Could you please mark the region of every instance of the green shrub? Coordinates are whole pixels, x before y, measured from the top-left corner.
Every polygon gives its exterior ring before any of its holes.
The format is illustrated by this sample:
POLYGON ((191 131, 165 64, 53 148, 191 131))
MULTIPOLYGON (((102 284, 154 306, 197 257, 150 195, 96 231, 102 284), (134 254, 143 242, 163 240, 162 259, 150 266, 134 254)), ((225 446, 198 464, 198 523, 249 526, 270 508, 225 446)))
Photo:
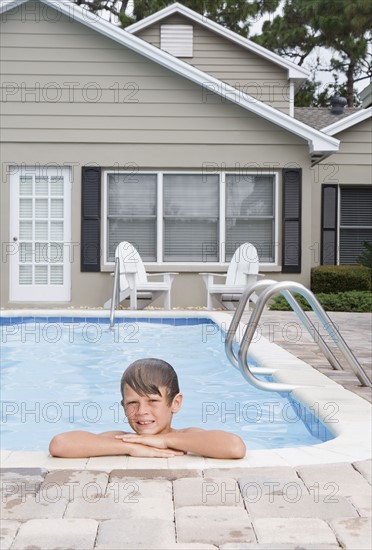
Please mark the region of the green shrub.
POLYGON ((311 274, 311 290, 315 293, 329 293, 353 291, 364 291, 371 290, 371 269, 364 266, 318 266, 320 267, 313 268, 311 274))
POLYGON ((363 248, 362 252, 357 258, 358 263, 371 269, 372 267, 372 243, 364 240, 363 244, 363 248))
MULTIPOLYGON (((372 312, 372 293, 367 291, 347 291, 349 292, 331 293, 320 293, 316 295, 316 297, 326 311, 360 312, 372 312)), ((270 310, 283 311, 288 311, 292 309, 286 300, 282 295, 278 295, 274 299, 269 308, 270 310)), ((295 292, 296 299, 305 311, 311 310, 305 298, 295 292)))

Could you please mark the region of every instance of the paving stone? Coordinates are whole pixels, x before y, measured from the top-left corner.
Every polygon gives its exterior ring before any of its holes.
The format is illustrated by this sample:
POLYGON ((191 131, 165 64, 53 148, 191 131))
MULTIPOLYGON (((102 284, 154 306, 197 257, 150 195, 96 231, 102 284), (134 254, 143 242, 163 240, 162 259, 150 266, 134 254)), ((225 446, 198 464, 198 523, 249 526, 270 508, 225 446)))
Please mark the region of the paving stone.
POLYGON ((92 550, 94 547, 98 525, 97 521, 90 519, 34 519, 22 524, 12 547, 12 550, 25 549, 25 548, 32 549, 32 548, 50 550, 62 548, 72 550, 92 550))
POLYGON ((347 498, 353 505, 357 510, 358 514, 362 517, 370 517, 372 509, 372 490, 368 494, 355 492, 354 494, 347 498))
POLYGON ((172 481, 176 479, 185 478, 203 477, 203 471, 195 469, 167 469, 153 470, 145 469, 121 469, 111 471, 109 478, 109 481, 115 481, 125 479, 153 479, 151 480, 163 479, 172 481))
POLYGON ((147 550, 154 547, 162 548, 166 545, 176 544, 174 523, 170 515, 167 519, 158 517, 157 513, 150 516, 141 514, 139 509, 137 515, 129 514, 123 517, 119 520, 115 519, 102 522, 99 527, 95 548, 98 550, 108 549, 113 550, 126 548, 131 549, 140 549, 147 550))
MULTIPOLYGON (((218 550, 218 547, 215 545, 199 543, 179 543, 175 542, 170 544, 164 543, 159 546, 154 546, 152 543, 150 547, 147 547, 143 550, 218 550)), ((118 545, 114 542, 107 544, 100 544, 95 546, 93 550, 135 550, 132 543, 127 544, 125 543, 118 545)), ((141 548, 139 545, 135 548, 141 548)))
POLYGON ((55 470, 47 474, 40 488, 40 492, 45 494, 52 498, 52 495, 59 495, 70 500, 74 500, 74 498, 82 497, 91 500, 105 495, 108 483, 109 476, 106 472, 85 470, 71 470, 55 470))
POLYGON ((320 494, 327 494, 333 497, 336 495, 349 496, 356 492, 361 493, 369 494, 371 487, 365 478, 350 465, 352 464, 341 463, 337 464, 324 464, 321 468, 317 465, 313 466, 304 466, 297 469, 299 475, 303 480, 305 484, 309 489, 312 487, 312 491, 316 491, 320 494))
POLYGON ((268 543, 264 544, 248 543, 229 543, 223 545, 219 547, 219 550, 333 550, 338 549, 341 547, 337 544, 286 544, 268 543))
POLYGON ((0 527, 0 546, 1 550, 9 550, 11 546, 21 524, 19 522, 11 520, 2 520, 0 527))
POLYGON ((352 464, 355 469, 360 472, 367 481, 371 484, 372 484, 372 459, 368 459, 368 460, 359 461, 355 462, 352 464))
POLYGON ((133 521, 140 521, 141 512, 144 517, 162 520, 166 520, 170 517, 173 518, 172 484, 168 481, 134 480, 126 481, 109 483, 105 495, 90 499, 88 498, 78 497, 68 504, 66 512, 66 517, 83 517, 103 520, 108 519, 114 519, 129 516, 133 517, 133 521))
POLYGON ((174 504, 176 508, 187 506, 236 506, 245 507, 240 493, 238 484, 235 480, 228 478, 196 478, 192 479, 189 478, 185 479, 178 479, 173 482, 174 500, 174 504))
POLYGON ((264 467, 220 468, 213 468, 205 469, 204 472, 205 477, 229 477, 238 480, 242 478, 249 480, 256 481, 258 478, 263 479, 280 479, 288 481, 295 481, 299 479, 295 469, 290 467, 282 466, 276 467, 264 467))
POLYGON ((201 470, 205 469, 206 463, 205 458, 198 455, 194 455, 190 453, 186 455, 182 455, 173 457, 167 459, 168 467, 174 469, 188 469, 201 470))
POLYGON ((289 495, 280 495, 266 494, 254 501, 249 498, 245 498, 245 504, 251 518, 314 518, 327 519, 351 517, 358 516, 355 509, 346 497, 337 496, 333 501, 327 500, 320 495, 319 501, 314 500, 313 495, 302 494, 299 498, 293 498, 289 495))
POLYGON ((2 499, 0 511, 1 512, 0 516, 4 519, 10 519, 26 521, 30 519, 53 518, 62 518, 66 509, 68 501, 62 497, 55 497, 49 498, 49 495, 39 493, 35 494, 21 494, 9 495, 6 499, 2 499))
POLYGON ((349 550, 370 550, 372 547, 372 539, 371 518, 349 518, 347 519, 336 519, 330 522, 331 527, 334 531, 341 545, 349 550))
POLYGON ((318 518, 306 518, 300 517, 286 518, 270 517, 266 519, 261 518, 253 520, 253 524, 257 537, 259 543, 279 544, 286 543, 299 544, 300 548, 307 544, 317 545, 324 544, 338 545, 335 535, 326 522, 318 518))
POLYGON ((46 469, 42 468, 1 468, 0 473, 0 480, 7 479, 22 479, 22 480, 26 479, 36 481, 43 481, 47 473, 48 473, 46 469))
POLYGON ((170 545, 163 546, 156 550, 218 550, 218 547, 214 545, 201 543, 176 543, 176 544, 169 546, 170 545))
POLYGON ((298 478, 290 481, 273 476, 273 477, 262 478, 258 477, 254 481, 251 477, 247 478, 242 478, 238 481, 241 493, 244 500, 248 500, 255 501, 261 498, 261 496, 265 494, 276 495, 284 495, 290 500, 294 500, 301 497, 303 495, 308 495, 309 492, 302 480, 298 478))
POLYGON ((166 458, 161 458, 139 457, 133 457, 129 456, 127 459, 127 467, 130 469, 167 469, 168 465, 166 458))
POLYGON ((86 469, 91 470, 96 470, 108 472, 108 473, 116 469, 126 469, 128 462, 128 456, 102 456, 100 457, 93 457, 89 458, 86 465, 86 469))
POLYGON ((3 495, 18 494, 36 494, 39 490, 42 483, 47 473, 47 470, 39 468, 2 468, 0 472, 0 489, 3 495))
POLYGON ((255 541, 255 535, 246 511, 241 508, 233 506, 224 507, 220 506, 211 507, 194 506, 196 507, 183 507, 175 510, 176 521, 177 541, 182 542, 206 543, 219 545, 229 542, 251 542, 255 541))

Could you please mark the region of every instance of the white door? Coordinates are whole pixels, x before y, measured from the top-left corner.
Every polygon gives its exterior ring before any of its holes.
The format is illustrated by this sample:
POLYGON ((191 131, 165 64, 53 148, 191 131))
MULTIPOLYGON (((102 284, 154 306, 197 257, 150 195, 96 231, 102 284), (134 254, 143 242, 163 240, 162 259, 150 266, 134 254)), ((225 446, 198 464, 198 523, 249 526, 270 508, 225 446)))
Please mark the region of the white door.
POLYGON ((14 172, 10 177, 10 241, 9 245, 10 277, 10 301, 24 301, 50 302, 69 301, 71 297, 71 266, 70 262, 71 228, 71 173, 69 168, 45 167, 25 168, 14 172))

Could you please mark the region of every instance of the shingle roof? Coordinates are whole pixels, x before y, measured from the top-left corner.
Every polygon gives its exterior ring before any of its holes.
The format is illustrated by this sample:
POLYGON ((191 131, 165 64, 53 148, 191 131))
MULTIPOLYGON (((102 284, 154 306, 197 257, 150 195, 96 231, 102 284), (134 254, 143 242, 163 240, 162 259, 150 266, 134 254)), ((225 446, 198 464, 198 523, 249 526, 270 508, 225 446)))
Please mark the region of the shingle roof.
POLYGON ((345 107, 342 114, 336 115, 331 113, 330 107, 319 108, 315 107, 303 107, 299 108, 294 108, 294 118, 318 130, 320 130, 342 119, 347 117, 362 109, 351 107, 345 107))

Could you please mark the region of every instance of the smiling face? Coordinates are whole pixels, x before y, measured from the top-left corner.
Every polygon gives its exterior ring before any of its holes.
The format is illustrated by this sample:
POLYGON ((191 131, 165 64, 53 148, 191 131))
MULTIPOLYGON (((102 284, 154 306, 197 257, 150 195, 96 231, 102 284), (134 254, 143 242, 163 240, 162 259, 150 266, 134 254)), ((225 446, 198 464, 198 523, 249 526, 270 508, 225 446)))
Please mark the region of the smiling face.
POLYGON ((133 390, 129 385, 125 384, 124 389, 124 397, 123 402, 124 410, 131 428, 138 434, 163 434, 171 431, 171 423, 173 415, 180 409, 182 402, 182 394, 178 393, 169 405, 167 394, 167 389, 163 387, 158 388, 162 395, 152 394, 140 395, 133 390))

